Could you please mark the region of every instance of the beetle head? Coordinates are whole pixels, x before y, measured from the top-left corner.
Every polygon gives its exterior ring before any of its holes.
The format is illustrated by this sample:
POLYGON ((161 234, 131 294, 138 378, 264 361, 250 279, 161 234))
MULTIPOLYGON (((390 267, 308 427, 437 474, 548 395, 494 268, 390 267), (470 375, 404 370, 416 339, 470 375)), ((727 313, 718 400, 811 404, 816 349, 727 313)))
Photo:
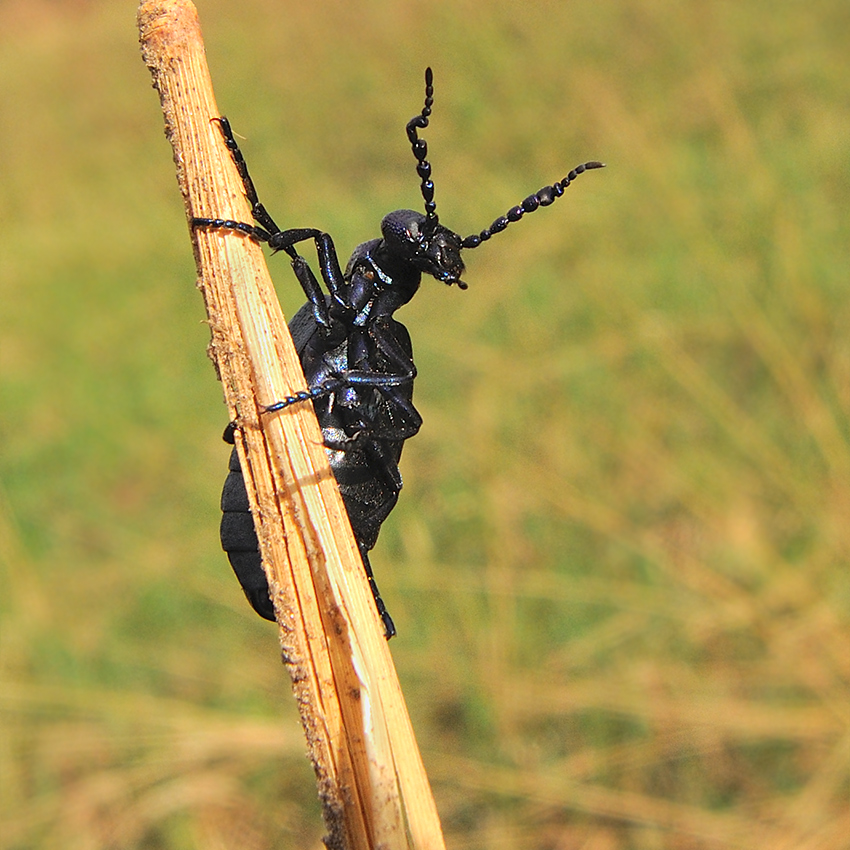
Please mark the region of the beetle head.
POLYGON ((431 218, 412 210, 399 210, 386 215, 381 224, 382 235, 389 254, 411 265, 420 272, 428 274, 449 285, 455 284, 463 290, 468 287, 460 278, 465 269, 461 256, 462 242, 458 235, 438 223, 435 216, 431 218))

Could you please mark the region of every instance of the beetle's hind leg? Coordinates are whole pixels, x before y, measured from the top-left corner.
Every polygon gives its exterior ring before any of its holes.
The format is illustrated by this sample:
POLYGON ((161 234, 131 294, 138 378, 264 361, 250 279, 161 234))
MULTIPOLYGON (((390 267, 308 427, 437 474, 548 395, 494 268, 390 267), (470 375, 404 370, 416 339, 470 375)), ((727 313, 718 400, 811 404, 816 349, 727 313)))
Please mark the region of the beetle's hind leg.
POLYGON ((359 547, 361 556, 369 585, 372 592, 378 613, 383 625, 386 639, 388 640, 395 636, 397 632, 396 628, 377 587, 366 549, 361 544, 359 547))

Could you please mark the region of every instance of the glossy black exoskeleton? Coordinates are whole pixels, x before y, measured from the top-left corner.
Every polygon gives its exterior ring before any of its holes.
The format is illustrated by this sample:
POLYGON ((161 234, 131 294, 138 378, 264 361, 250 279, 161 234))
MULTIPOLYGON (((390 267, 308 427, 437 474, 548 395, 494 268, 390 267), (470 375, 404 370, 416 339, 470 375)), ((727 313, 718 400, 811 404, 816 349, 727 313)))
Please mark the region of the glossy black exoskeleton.
MULTIPOLYGON (((299 402, 312 401, 321 428, 328 456, 345 505, 387 638, 394 636, 396 630, 377 589, 368 556, 377 539, 380 527, 395 505, 403 484, 398 465, 404 441, 417 433, 423 421, 411 402, 416 370, 409 333, 392 315, 417 292, 423 272, 449 285, 466 288, 461 250, 474 248, 528 213, 552 203, 581 172, 604 166, 594 161, 577 166, 565 178, 531 195, 479 233, 462 238, 438 222, 426 142, 417 133, 428 126, 433 102, 432 71, 425 73, 425 102, 422 110, 405 127, 416 160, 425 214, 410 210, 392 211, 381 222, 381 237, 357 246, 343 274, 331 236, 314 228, 280 229, 260 202, 227 118, 216 119, 240 175, 256 224, 223 219, 193 218, 194 228, 236 230, 289 255, 296 276, 308 299, 289 324, 309 389, 265 407, 265 413, 277 412, 299 402), (296 243, 314 240, 327 295, 323 293, 312 270, 295 249, 296 243)), ((250 603, 263 618, 275 620, 238 459, 234 448, 222 497, 221 543, 250 603)), ((233 443, 233 426, 229 426, 224 438, 233 443)))

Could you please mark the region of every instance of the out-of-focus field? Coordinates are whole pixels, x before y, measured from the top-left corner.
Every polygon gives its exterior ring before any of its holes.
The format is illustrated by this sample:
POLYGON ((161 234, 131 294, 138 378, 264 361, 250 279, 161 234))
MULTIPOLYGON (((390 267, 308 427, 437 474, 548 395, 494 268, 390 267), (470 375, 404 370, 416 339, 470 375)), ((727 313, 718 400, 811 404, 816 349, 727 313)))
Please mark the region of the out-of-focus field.
MULTIPOLYGON (((850 8, 840 0, 731 3, 623 2, 294 2, 199 0, 220 107, 233 120, 265 203, 282 224, 328 229, 342 254, 376 233, 383 213, 422 203, 403 123, 421 108, 423 67, 433 64, 437 97, 428 138, 442 221, 466 235, 587 158, 610 167, 581 177, 562 199, 467 255, 467 293, 428 280, 400 317, 411 330, 420 373, 415 396, 426 425, 404 451, 405 491, 372 557, 381 588, 401 632, 392 644, 451 850, 618 850, 624 848, 831 850, 850 847, 850 8)), ((0 618, 0 846, 5 850, 146 850, 318 848, 322 831, 315 787, 273 628, 249 611, 217 543, 218 497, 229 451, 219 438, 227 416, 205 346, 209 338, 158 102, 137 50, 134 2, 6 0, 0 6, 0 618)), ((284 257, 272 265, 287 315, 303 301, 284 257)))

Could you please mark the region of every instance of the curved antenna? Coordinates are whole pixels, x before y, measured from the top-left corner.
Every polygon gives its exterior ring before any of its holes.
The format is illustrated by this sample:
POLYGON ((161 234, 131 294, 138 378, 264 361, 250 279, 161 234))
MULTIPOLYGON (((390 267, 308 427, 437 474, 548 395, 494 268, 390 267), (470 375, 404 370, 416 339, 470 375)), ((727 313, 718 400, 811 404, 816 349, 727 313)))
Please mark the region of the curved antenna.
POLYGON ((585 171, 605 167, 604 163, 596 161, 590 161, 577 166, 566 177, 550 186, 545 187, 523 200, 521 204, 512 208, 504 215, 496 219, 490 226, 479 233, 465 237, 462 241, 462 248, 475 248, 495 234, 505 230, 509 223, 518 221, 524 214, 535 211, 538 207, 550 205, 563 194, 568 185, 585 171))
POLYGON ((417 129, 428 128, 433 102, 433 76, 432 69, 428 67, 425 72, 425 101, 421 113, 413 117, 406 125, 406 130, 417 165, 416 169, 421 181, 420 189, 425 203, 426 221, 427 228, 431 230, 438 224, 438 217, 436 213, 436 205, 433 199, 434 195, 434 185, 430 178, 431 174, 431 166, 427 159, 427 144, 425 140, 418 137, 417 129))

